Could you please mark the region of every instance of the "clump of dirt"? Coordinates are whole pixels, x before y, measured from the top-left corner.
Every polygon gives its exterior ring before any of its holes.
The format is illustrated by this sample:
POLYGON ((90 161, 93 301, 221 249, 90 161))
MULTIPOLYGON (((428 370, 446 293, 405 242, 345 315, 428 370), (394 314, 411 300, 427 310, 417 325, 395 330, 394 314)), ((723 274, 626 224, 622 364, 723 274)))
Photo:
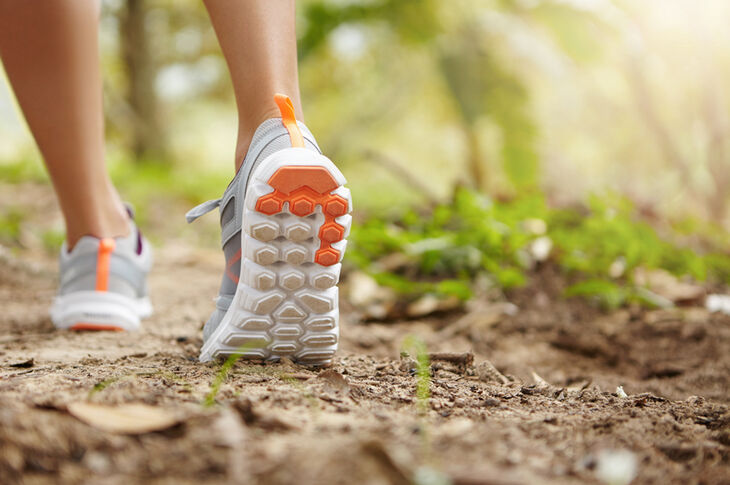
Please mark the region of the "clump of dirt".
POLYGON ((730 483, 730 318, 693 307, 649 311, 633 307, 606 314, 581 301, 562 300, 560 277, 547 267, 535 275, 533 286, 506 295, 515 308, 501 313, 502 302, 473 302, 468 311, 400 322, 362 323, 343 300, 342 350, 330 369, 309 369, 286 361, 273 364, 236 363, 215 395, 210 392, 222 366, 197 362, 202 326, 213 305, 199 295, 216 295, 222 258, 216 250, 192 248, 170 240, 159 256, 150 284, 155 313, 140 333, 76 333, 55 331, 46 314, 55 289, 55 260, 30 251, 0 253, 0 451, 0 483, 395 483, 511 484, 530 483, 730 483), (151 426, 108 431, 97 422, 104 413, 141 413, 151 426), (427 376, 420 369, 417 355, 401 355, 407 335, 419 337, 431 357, 427 376), (429 396, 417 393, 426 386, 429 396))

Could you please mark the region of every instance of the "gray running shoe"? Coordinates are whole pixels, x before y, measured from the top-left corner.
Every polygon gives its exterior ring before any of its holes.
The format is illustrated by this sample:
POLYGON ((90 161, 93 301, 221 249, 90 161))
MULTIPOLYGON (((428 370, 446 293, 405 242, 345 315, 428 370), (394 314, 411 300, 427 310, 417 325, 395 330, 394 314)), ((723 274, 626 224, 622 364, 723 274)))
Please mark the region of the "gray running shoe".
POLYGON ((152 309, 147 292, 146 276, 150 269, 152 260, 151 248, 130 217, 131 232, 127 237, 110 238, 82 237, 70 252, 64 242, 60 252, 60 284, 58 293, 50 310, 51 318, 57 328, 76 330, 139 330, 141 319, 151 315, 152 309))
POLYGON ((285 356, 299 362, 315 365, 328 364, 338 348, 338 280, 351 222, 350 192, 344 186, 346 179, 330 160, 322 155, 312 135, 304 124, 296 121, 291 103, 285 96, 277 95, 276 99, 283 117, 266 120, 256 131, 242 166, 220 199, 207 202, 191 210, 186 216, 189 223, 219 206, 222 231, 222 243, 226 265, 215 309, 204 328, 204 341, 199 360, 206 362, 218 357, 239 353, 248 358, 275 360, 285 356))

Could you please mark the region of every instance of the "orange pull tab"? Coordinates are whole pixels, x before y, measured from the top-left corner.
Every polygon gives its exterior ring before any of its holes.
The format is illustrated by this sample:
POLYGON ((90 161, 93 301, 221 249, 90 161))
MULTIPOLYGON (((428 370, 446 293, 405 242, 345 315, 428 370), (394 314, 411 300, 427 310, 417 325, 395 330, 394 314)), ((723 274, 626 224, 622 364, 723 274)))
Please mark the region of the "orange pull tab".
POLYGON ((114 251, 116 243, 113 238, 102 238, 99 242, 99 248, 97 257, 96 280, 96 291, 108 291, 108 287, 111 253, 114 251))
POLYGON ((293 147, 305 147, 303 137, 296 120, 293 104, 290 98, 285 95, 276 93, 274 99, 281 113, 282 122, 289 133, 291 141, 293 147))

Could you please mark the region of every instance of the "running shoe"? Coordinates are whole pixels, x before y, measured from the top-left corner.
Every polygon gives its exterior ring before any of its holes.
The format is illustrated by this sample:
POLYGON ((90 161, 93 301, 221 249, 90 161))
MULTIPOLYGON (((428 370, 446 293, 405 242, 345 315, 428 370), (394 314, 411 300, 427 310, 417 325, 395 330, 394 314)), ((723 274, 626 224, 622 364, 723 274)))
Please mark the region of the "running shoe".
POLYGON ((338 318, 338 284, 342 259, 351 222, 351 200, 344 176, 328 158, 322 155, 313 136, 303 123, 296 121, 291 101, 285 95, 276 95, 275 99, 282 117, 266 120, 256 130, 242 166, 220 199, 206 202, 187 213, 188 223, 219 207, 223 249, 226 264, 215 309, 204 327, 204 341, 200 356, 202 362, 233 354, 255 359, 277 360, 284 356, 302 364, 325 365, 330 363, 337 349, 339 335, 338 318))
POLYGON ((152 309, 148 296, 146 278, 152 263, 151 247, 133 222, 130 209, 130 234, 124 237, 110 238, 83 236, 69 252, 65 242, 60 250, 60 287, 50 311, 51 319, 57 328, 75 330, 123 330, 132 331, 140 329, 140 320, 151 315, 152 309))

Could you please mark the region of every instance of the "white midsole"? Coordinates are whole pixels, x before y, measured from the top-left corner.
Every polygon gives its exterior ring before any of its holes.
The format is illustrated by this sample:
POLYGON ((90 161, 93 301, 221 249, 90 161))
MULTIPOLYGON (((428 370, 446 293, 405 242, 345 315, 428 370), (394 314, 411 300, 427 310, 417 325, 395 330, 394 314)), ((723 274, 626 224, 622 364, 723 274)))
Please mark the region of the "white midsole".
POLYGON ((132 298, 112 292, 88 291, 79 291, 56 297, 50 310, 51 319, 56 327, 62 329, 67 329, 79 324, 102 327, 111 326, 130 331, 140 330, 140 318, 146 318, 152 314, 152 307, 148 297, 138 298, 132 298))

